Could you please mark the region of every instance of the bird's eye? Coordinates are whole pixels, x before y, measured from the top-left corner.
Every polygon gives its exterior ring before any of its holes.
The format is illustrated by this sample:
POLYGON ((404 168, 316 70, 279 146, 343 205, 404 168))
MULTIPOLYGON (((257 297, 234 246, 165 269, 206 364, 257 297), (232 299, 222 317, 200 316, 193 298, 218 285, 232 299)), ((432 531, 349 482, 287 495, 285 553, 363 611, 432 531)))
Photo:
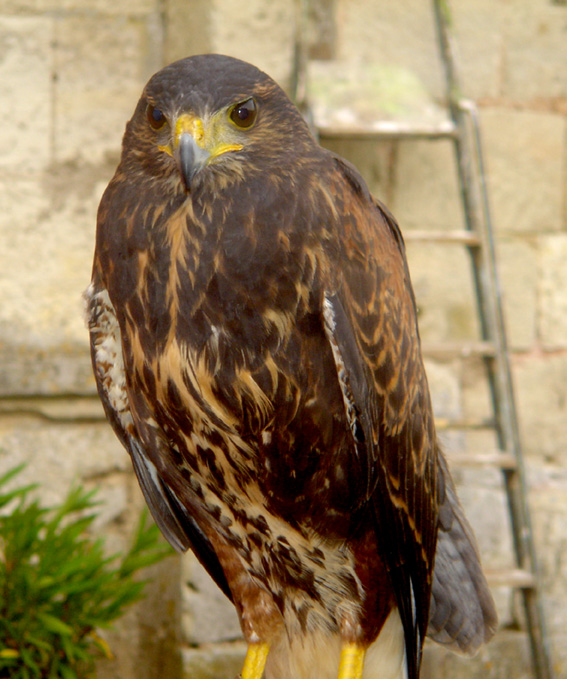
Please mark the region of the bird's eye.
POLYGON ((148 121, 150 125, 154 130, 158 130, 164 126, 167 121, 165 116, 163 112, 159 109, 151 104, 148 104, 146 112, 146 116, 148 121))
POLYGON ((251 98, 243 102, 238 103, 231 108, 230 113, 230 118, 239 128, 250 128, 255 122, 257 115, 257 107, 254 99, 251 98))

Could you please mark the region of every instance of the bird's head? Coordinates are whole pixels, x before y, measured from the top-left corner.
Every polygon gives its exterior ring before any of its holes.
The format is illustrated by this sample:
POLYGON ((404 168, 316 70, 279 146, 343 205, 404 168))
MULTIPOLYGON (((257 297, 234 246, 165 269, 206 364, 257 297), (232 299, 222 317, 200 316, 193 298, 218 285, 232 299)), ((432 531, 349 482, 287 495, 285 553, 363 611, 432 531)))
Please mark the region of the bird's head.
POLYGON ((219 55, 200 55, 175 62, 157 73, 148 82, 134 115, 127 128, 124 147, 137 164, 154 177, 159 176, 188 192, 205 176, 229 181, 277 167, 281 169, 298 151, 302 144, 314 144, 307 127, 297 110, 282 90, 269 76, 250 64, 233 58, 219 55))

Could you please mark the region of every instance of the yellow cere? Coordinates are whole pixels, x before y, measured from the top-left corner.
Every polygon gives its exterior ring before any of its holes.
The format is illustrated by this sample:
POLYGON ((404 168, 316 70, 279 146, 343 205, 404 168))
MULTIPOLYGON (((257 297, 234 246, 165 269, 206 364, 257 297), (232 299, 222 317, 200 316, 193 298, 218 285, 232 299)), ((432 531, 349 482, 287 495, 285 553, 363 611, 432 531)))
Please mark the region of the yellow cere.
POLYGON ((183 113, 177 119, 175 124, 174 141, 176 147, 178 143, 180 136, 185 133, 189 133, 201 148, 205 148, 205 129, 201 119, 189 114, 183 113))
MULTIPOLYGON (((181 114, 175 123, 173 144, 173 148, 176 148, 178 144, 180 136, 185 133, 189 133, 195 140, 198 145, 204 148, 205 131, 203 123, 199 118, 188 114, 181 114)), ((164 152, 173 157, 173 150, 171 144, 159 145, 158 148, 160 151, 164 152)))
POLYGON ((222 138, 226 131, 220 120, 221 116, 214 116, 207 122, 207 127, 199 117, 184 113, 179 116, 175 122, 173 138, 173 149, 171 144, 157 146, 160 150, 173 157, 173 150, 177 147, 181 135, 185 133, 189 133, 200 147, 209 151, 211 161, 227 152, 241 150, 244 145, 237 143, 224 141, 222 138))

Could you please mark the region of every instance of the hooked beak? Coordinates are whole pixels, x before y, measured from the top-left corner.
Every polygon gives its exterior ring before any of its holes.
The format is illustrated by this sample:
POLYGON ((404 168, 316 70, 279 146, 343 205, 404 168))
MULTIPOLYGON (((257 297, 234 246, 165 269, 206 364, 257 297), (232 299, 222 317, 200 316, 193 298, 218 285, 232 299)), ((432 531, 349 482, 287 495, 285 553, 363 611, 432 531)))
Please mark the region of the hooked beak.
POLYGON ((183 113, 177 120, 175 126, 173 144, 174 152, 173 154, 179 168, 181 176, 187 191, 190 191, 191 185, 194 177, 206 164, 210 157, 210 154, 204 146, 204 128, 201 120, 183 113))
POLYGON ((191 134, 185 132, 180 135, 176 145, 174 156, 176 160, 184 183, 187 191, 190 191, 192 181, 197 172, 205 166, 210 155, 205 149, 199 146, 191 134))
POLYGON ((215 135, 207 137, 203 121, 192 114, 183 113, 176 120, 170 144, 158 147, 176 160, 185 188, 190 193, 195 175, 208 164, 216 162, 219 157, 226 153, 241 150, 243 145, 233 141, 215 140, 215 135))

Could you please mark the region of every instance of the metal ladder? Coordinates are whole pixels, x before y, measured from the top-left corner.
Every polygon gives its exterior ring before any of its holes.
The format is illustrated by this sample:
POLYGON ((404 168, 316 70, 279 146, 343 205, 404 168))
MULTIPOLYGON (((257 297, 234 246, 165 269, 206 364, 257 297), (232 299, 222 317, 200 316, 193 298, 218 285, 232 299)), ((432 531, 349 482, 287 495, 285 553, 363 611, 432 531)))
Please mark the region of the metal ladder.
POLYGON ((443 67, 446 92, 446 116, 437 120, 413 120, 409 123, 379 119, 357 119, 355 113, 347 123, 320 113, 310 97, 308 51, 306 31, 309 0, 296 0, 297 19, 292 94, 320 141, 344 139, 391 140, 406 139, 451 140, 454 146, 460 193, 466 229, 458 231, 409 231, 404 234, 406 241, 421 241, 463 245, 469 251, 482 340, 447 344, 423 345, 424 355, 434 358, 478 356, 484 363, 492 408, 491 419, 478 421, 455 421, 440 423, 441 427, 468 429, 491 428, 495 433, 498 448, 491 452, 458 455, 459 464, 495 467, 501 469, 509 513, 516 568, 504 571, 486 571, 490 584, 508 586, 519 592, 525 614, 525 627, 530 640, 534 677, 538 679, 553 679, 549 643, 546 631, 541 588, 528 504, 526 482, 508 354, 488 197, 478 116, 475 104, 462 96, 457 70, 448 0, 432 0, 439 51, 443 67))

